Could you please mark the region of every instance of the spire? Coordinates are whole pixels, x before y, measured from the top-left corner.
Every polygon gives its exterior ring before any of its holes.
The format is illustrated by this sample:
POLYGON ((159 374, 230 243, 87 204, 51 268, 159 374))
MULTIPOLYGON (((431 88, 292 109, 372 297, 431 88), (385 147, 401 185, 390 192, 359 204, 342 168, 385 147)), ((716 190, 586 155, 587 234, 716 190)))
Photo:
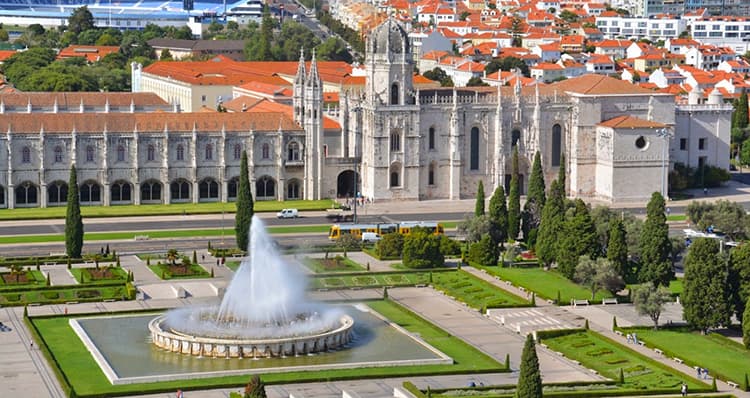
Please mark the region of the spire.
POLYGON ((315 49, 313 49, 311 62, 310 69, 308 77, 308 81, 312 84, 313 87, 320 86, 320 78, 319 73, 317 68, 316 55, 315 49))
POLYGON ((304 48, 300 48, 300 56, 299 60, 298 67, 294 83, 304 83, 306 74, 304 56, 304 48))

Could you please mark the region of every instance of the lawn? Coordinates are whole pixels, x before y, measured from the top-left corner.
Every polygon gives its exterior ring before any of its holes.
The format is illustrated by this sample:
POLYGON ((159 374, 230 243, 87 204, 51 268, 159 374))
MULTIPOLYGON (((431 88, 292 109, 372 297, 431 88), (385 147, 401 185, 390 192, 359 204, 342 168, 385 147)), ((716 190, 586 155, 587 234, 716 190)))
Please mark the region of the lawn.
POLYGON ((444 272, 434 273, 432 278, 434 287, 448 295, 457 299, 476 309, 481 310, 485 308, 514 307, 527 306, 531 305, 527 300, 509 293, 502 289, 476 277, 462 270, 457 270, 453 272, 444 272))
POLYGON ((235 272, 237 271, 241 264, 241 261, 233 260, 227 260, 225 264, 225 266, 235 272))
POLYGON ((314 275, 309 278, 309 286, 313 289, 330 289, 353 288, 367 288, 387 286, 411 286, 429 283, 429 272, 399 272, 371 273, 363 272, 336 276, 329 274, 314 275))
POLYGON ((25 287, 46 286, 46 278, 41 271, 31 270, 26 269, 30 267, 24 267, 24 270, 17 275, 15 275, 10 272, 6 272, 0 273, 0 291, 10 289, 15 289, 25 287), (18 282, 16 282, 16 276, 18 276, 18 282))
POLYGON ((317 273, 342 272, 348 272, 365 271, 365 267, 347 257, 337 255, 330 258, 305 258, 302 262, 306 267, 317 273))
POLYGON ((78 283, 93 284, 110 283, 114 281, 125 281, 127 278, 127 272, 121 268, 115 267, 105 267, 103 266, 98 269, 93 267, 89 268, 72 268, 69 270, 78 283))
MULTIPOLYGON (((692 366, 698 366, 709 369, 710 374, 714 375, 723 380, 730 380, 742 385, 746 372, 750 377, 750 352, 740 344, 721 335, 714 333, 705 335, 682 328, 654 330, 650 328, 638 328, 636 332, 639 339, 645 342, 650 347, 655 347, 660 349, 667 355, 680 358, 692 366)), ((634 330, 628 327, 628 331, 634 330)))
MULTIPOLYGON (((512 268, 491 266, 493 267, 480 267, 489 273, 511 282, 515 285, 524 287, 526 289, 535 292, 538 297, 553 300, 557 299, 558 292, 560 293, 561 305, 567 305, 571 299, 591 299, 591 291, 569 280, 555 271, 545 271, 544 269, 536 267, 530 268, 512 268)), ((613 297, 609 292, 599 291, 596 296, 595 301, 600 301, 604 298, 613 297)))
MULTIPOLYGON (((235 203, 215 203, 187 203, 163 205, 127 205, 105 206, 81 206, 81 212, 84 218, 95 217, 117 217, 163 215, 203 214, 219 214, 223 212, 230 214, 235 212, 236 208, 235 203)), ((254 212, 276 212, 284 208, 295 208, 301 211, 323 210, 339 206, 335 201, 328 199, 323 200, 301 201, 258 201, 254 203, 254 212)), ((0 209, 0 220, 43 219, 65 218, 66 212, 66 206, 59 207, 33 208, 0 209)))
POLYGON ((621 368, 624 376, 624 383, 623 388, 637 390, 662 390, 666 393, 678 392, 680 385, 684 382, 688 384, 688 390, 692 392, 707 391, 711 387, 694 379, 667 366, 654 361, 597 333, 590 331, 573 331, 568 334, 560 336, 547 338, 541 336, 541 341, 554 351, 563 353, 567 358, 578 361, 583 365, 598 372, 607 378, 618 380, 621 368))
POLYGON ((151 271, 163 280, 167 280, 177 278, 207 278, 211 277, 209 273, 204 268, 197 264, 192 264, 186 268, 180 265, 162 264, 157 263, 148 266, 151 271))
MULTIPOLYGON (((505 371, 504 366, 457 338, 438 328, 395 303, 388 301, 376 301, 367 303, 374 309, 409 331, 418 335, 432 345, 454 359, 454 365, 441 365, 427 366, 423 365, 373 368, 354 368, 320 371, 302 371, 283 373, 265 374, 261 377, 268 384, 295 383, 332 380, 383 377, 410 376, 432 374, 449 374, 495 372, 505 371)), ((50 351, 61 372, 75 389, 77 396, 82 397, 95 394, 103 396, 165 392, 172 393, 178 388, 188 390, 217 387, 244 386, 248 381, 247 375, 138 384, 111 385, 108 381, 78 337, 69 326, 67 317, 52 317, 50 318, 32 318, 33 325, 42 337, 42 341, 36 341, 50 351)))
POLYGON ((10 292, 0 292, 0 306, 18 306, 33 303, 47 304, 84 301, 100 301, 110 299, 119 300, 124 298, 128 293, 124 280, 123 283, 118 285, 115 283, 105 286, 96 286, 96 285, 84 287, 78 286, 61 286, 57 288, 29 290, 10 292))

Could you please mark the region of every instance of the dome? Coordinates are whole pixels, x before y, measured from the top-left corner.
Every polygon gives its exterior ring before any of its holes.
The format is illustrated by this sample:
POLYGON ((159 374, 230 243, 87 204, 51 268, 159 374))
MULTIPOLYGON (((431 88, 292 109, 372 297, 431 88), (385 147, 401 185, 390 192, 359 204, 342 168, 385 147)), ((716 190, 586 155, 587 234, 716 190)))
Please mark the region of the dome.
POLYGON ((392 18, 388 18, 385 22, 375 28, 371 35, 373 48, 371 49, 375 53, 379 53, 384 54, 388 52, 394 53, 409 52, 408 38, 408 34, 400 24, 392 18))

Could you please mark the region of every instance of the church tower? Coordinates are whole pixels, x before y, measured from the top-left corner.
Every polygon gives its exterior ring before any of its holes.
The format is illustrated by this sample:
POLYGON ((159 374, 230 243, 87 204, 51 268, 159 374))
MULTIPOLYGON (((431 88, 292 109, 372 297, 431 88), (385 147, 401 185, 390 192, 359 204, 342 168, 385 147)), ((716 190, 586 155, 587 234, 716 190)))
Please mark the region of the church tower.
MULTIPOLYGON (((316 200, 321 198, 321 189, 324 184, 322 180, 322 168, 324 155, 323 150, 323 116, 322 112, 323 98, 323 85, 317 67, 315 52, 313 51, 309 72, 304 80, 304 85, 297 84, 296 80, 299 76, 295 79, 294 92, 294 100, 297 101, 297 93, 300 86, 304 87, 302 91, 302 111, 303 127, 305 131, 305 146, 304 150, 305 168, 304 197, 308 200, 316 200)), ((304 61, 301 56, 298 74, 304 74, 304 61)))
POLYGON ((306 71, 304 57, 304 49, 301 49, 297 72, 293 84, 293 97, 294 121, 299 124, 303 123, 304 112, 303 103, 305 87, 306 71))

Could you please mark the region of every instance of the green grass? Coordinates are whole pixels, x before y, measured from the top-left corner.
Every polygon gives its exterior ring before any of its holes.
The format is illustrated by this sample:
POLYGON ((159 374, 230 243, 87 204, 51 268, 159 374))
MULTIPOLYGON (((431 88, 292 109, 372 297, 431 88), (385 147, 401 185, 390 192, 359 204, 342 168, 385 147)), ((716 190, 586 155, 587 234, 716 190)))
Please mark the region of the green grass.
POLYGON ((670 292, 674 295, 681 295, 683 291, 683 280, 680 278, 670 281, 669 288, 670 292))
POLYGON ((411 286, 429 283, 429 272, 403 272, 369 273, 364 272, 344 275, 326 274, 320 274, 312 276, 309 280, 309 287, 315 289, 330 289, 345 288, 368 287, 395 286, 411 286))
MULTIPOLYGON (((190 203, 163 205, 136 205, 98 206, 81 206, 82 217, 118 217, 161 215, 206 214, 234 213, 236 209, 235 203, 215 203, 190 203)), ((275 212, 285 208, 295 208, 301 211, 324 210, 338 205, 334 200, 324 199, 325 200, 302 201, 258 201, 254 203, 254 212, 275 212)), ((0 220, 45 219, 65 218, 66 206, 60 207, 34 208, 0 209, 0 220)))
MULTIPOLYGON (((538 297, 546 299, 557 300, 558 290, 560 293, 561 305, 565 305, 569 303, 571 299, 591 299, 591 291, 569 280, 555 271, 546 271, 541 268, 516 268, 496 267, 480 267, 489 273, 498 276, 504 280, 511 281, 514 285, 521 286, 528 290, 535 292, 538 297)), ((609 297, 613 297, 609 292, 599 291, 596 296, 596 301, 609 297)))
MULTIPOLYGON (((301 371, 282 373, 264 374, 261 379, 268 384, 276 384, 348 379, 425 375, 430 374, 448 374, 501 372, 506 370, 504 366, 457 338, 447 333, 395 303, 388 301, 368 302, 372 308, 411 332, 419 335, 430 344, 454 359, 455 363, 451 365, 383 367, 375 368, 354 368, 320 371, 301 371)), ((32 318, 32 322, 42 339, 38 344, 44 344, 52 354, 61 372, 74 388, 79 397, 96 394, 106 395, 144 394, 162 392, 172 393, 178 388, 185 390, 222 387, 242 387, 249 381, 247 375, 148 383, 117 385, 110 384, 78 337, 69 326, 67 317, 51 317, 49 318, 32 318)))
POLYGON ((687 220, 687 216, 684 214, 676 214, 672 215, 668 215, 667 217, 667 221, 685 221, 687 220))
MULTIPOLYGON (((0 291, 7 289, 14 289, 24 287, 29 287, 46 286, 46 278, 41 271, 31 270, 26 270, 22 272, 25 273, 27 278, 27 283, 6 283, 3 278, 0 278, 0 291)), ((0 273, 0 275, 7 275, 12 274, 9 272, 5 273, 0 273)))
POLYGON ((57 303, 62 303, 72 301, 100 301, 110 299, 120 300, 127 294, 125 284, 118 286, 98 286, 94 285, 85 287, 60 286, 60 288, 44 289, 15 292, 0 292, 0 306, 17 306, 32 303, 48 304, 57 303))
POLYGON ((457 299, 476 309, 521 306, 527 306, 531 304, 528 301, 522 298, 509 293, 502 289, 476 277, 462 270, 457 270, 454 272, 441 272, 433 274, 433 286, 444 293, 457 299))
POLYGON ((227 260, 225 264, 225 266, 235 272, 237 271, 241 264, 241 261, 233 260, 227 260))
POLYGON ((550 349, 563 353, 567 358, 579 361, 582 365, 595 370, 602 375, 611 379, 618 380, 621 368, 623 370, 625 383, 622 388, 630 388, 638 390, 646 390, 663 389, 677 392, 683 381, 688 384, 689 391, 693 392, 706 391, 710 386, 701 383, 688 376, 669 367, 656 362, 597 333, 590 331, 578 331, 566 335, 542 339, 542 343, 546 344, 550 349))
MULTIPOLYGON (((121 268, 115 267, 111 267, 109 268, 113 275, 111 278, 103 279, 98 279, 94 280, 91 273, 91 271, 96 269, 94 268, 71 268, 70 271, 73 276, 79 284, 82 283, 82 278, 85 274, 85 284, 93 284, 110 283, 114 281, 125 281, 127 278, 127 272, 121 268)), ((108 267, 100 267, 104 269, 108 267)))
POLYGON ((189 270, 186 275, 178 274, 174 274, 170 271, 170 267, 165 264, 154 264, 152 263, 149 267, 150 270, 160 278, 164 280, 175 279, 205 278, 209 278, 210 274, 204 268, 197 264, 192 264, 189 266, 189 270))
POLYGON ((716 375, 723 380, 728 379, 742 385, 746 373, 750 374, 750 352, 740 344, 721 335, 714 333, 705 335, 682 328, 654 330, 650 328, 637 328, 638 338, 646 343, 650 347, 655 347, 660 349, 667 355, 680 358, 692 366, 698 366, 709 369, 711 375, 716 375))
POLYGON ((302 262, 306 267, 317 273, 340 272, 347 272, 366 271, 365 267, 347 257, 337 255, 327 259, 321 258, 305 258, 302 262))

